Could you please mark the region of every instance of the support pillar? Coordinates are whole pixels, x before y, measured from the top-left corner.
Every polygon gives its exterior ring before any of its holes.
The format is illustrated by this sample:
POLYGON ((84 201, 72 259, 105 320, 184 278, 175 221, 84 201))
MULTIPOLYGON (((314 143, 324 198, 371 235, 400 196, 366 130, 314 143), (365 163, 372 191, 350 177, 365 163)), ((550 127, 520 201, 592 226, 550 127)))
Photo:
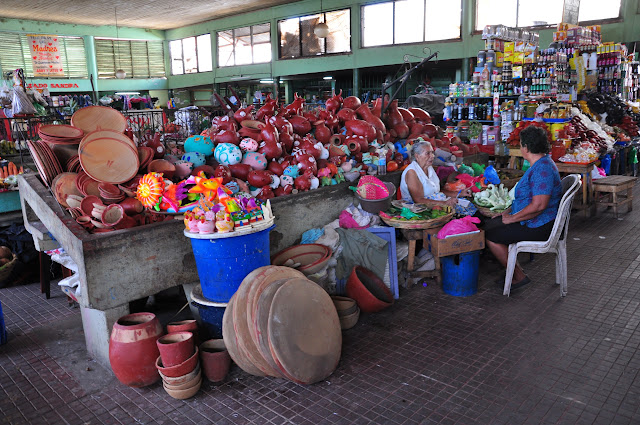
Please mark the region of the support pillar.
POLYGON ((121 317, 129 314, 129 304, 127 303, 104 311, 81 307, 81 314, 86 345, 88 351, 92 357, 107 369, 111 369, 109 358, 109 345, 110 333, 116 321, 121 317))
POLYGON ((360 97, 360 73, 359 68, 354 68, 353 71, 353 89, 352 94, 353 96, 360 97))

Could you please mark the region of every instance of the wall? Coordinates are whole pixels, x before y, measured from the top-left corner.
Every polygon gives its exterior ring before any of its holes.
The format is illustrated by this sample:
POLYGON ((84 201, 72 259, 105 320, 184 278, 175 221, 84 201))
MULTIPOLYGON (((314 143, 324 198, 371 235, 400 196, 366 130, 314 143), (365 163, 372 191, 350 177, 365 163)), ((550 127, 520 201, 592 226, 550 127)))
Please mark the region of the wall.
MULTIPOLYGON (((160 90, 212 85, 220 83, 346 70, 401 64, 406 54, 422 57, 426 56, 423 50, 427 46, 433 51, 439 51, 439 60, 475 57, 484 44, 479 34, 473 34, 475 15, 474 0, 463 0, 462 40, 369 48, 360 48, 360 8, 362 4, 371 3, 360 0, 322 0, 323 11, 351 8, 352 50, 349 54, 300 59, 274 60, 270 63, 241 66, 217 68, 217 48, 216 31, 267 22, 271 23, 272 57, 278 58, 278 41, 277 23, 280 19, 311 14, 320 12, 320 0, 304 0, 290 4, 205 22, 181 28, 164 31, 122 27, 118 29, 120 38, 157 39, 171 40, 208 33, 212 34, 212 54, 214 62, 214 71, 210 72, 177 76, 170 76, 170 58, 167 43, 165 49, 165 62, 168 78, 149 80, 128 79, 122 80, 100 80, 93 78, 97 91, 134 90, 160 90)), ((84 36, 87 48, 89 73, 95 73, 95 60, 91 53, 93 37, 115 37, 117 29, 113 26, 74 25, 10 19, 0 19, 2 31, 84 36)), ((636 13, 640 0, 623 0, 624 21, 603 24, 604 40, 630 42, 640 40, 640 19, 636 13)), ((41 84, 65 82, 79 87, 56 88, 60 91, 91 91, 90 80, 58 80, 34 79, 30 82, 41 84)), ((540 30, 540 45, 545 46, 551 42, 553 29, 540 30)), ((469 61, 462 60, 461 70, 456 71, 455 79, 465 79, 468 72, 469 61)))

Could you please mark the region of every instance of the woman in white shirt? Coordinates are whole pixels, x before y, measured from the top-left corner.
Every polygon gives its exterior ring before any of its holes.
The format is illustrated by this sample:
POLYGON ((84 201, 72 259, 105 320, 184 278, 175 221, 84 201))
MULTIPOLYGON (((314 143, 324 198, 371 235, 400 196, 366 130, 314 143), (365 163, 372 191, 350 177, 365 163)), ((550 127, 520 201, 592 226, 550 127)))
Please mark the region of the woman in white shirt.
POLYGON ((457 203, 457 197, 466 196, 471 196, 471 192, 469 188, 459 192, 452 192, 440 189, 440 181, 435 171, 432 166, 434 160, 435 154, 433 147, 429 142, 419 141, 413 145, 411 153, 413 160, 411 164, 402 173, 400 188, 403 201, 425 204, 430 207, 443 206, 455 206, 457 203), (428 199, 442 192, 450 198, 442 201, 428 199))

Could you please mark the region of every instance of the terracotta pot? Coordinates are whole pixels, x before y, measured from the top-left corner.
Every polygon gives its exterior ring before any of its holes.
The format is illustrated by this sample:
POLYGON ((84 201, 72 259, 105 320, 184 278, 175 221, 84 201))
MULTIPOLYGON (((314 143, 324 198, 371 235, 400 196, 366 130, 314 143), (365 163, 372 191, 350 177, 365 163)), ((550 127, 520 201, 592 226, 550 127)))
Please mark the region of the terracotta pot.
POLYGON ((198 330, 197 321, 194 319, 187 319, 182 321, 172 322, 167 325, 167 334, 186 331, 193 333, 194 345, 199 345, 198 330))
POLYGON ((152 148, 154 153, 154 158, 159 159, 163 158, 165 153, 165 147, 161 139, 161 133, 156 133, 152 139, 146 143, 146 146, 152 148))
POLYGON ((175 165, 168 161, 163 159, 157 159, 150 162, 147 168, 149 172, 155 172, 162 173, 164 177, 168 179, 172 179, 175 173, 176 169, 175 165))
POLYGON ((76 218, 76 222, 88 230, 90 230, 94 228, 95 227, 91 221, 91 217, 84 215, 83 215, 76 218))
POLYGON ((356 110, 358 108, 362 105, 361 101, 358 97, 354 96, 350 96, 346 98, 345 98, 342 104, 343 109, 347 108, 352 110, 356 110))
POLYGON ((192 381, 197 378, 200 378, 201 374, 201 368, 199 363, 197 363, 195 369, 189 373, 185 375, 177 377, 170 377, 165 375, 160 372, 159 373, 162 379, 163 383, 171 386, 175 386, 183 384, 187 382, 192 381))
POLYGON ((144 209, 144 207, 138 199, 134 198, 126 198, 125 200, 121 201, 119 205, 123 208, 125 213, 130 216, 134 216, 141 213, 144 209))
POLYGON ((384 134, 386 134, 386 127, 382 121, 379 117, 374 115, 366 104, 361 105, 356 111, 357 115, 361 117, 361 118, 374 126, 378 130, 384 134))
POLYGON ((162 325, 153 313, 135 313, 121 317, 114 325, 111 334, 109 346, 109 359, 113 372, 121 383, 134 387, 143 387, 157 382, 160 378, 155 366, 156 359, 160 356, 156 343, 157 339, 163 335, 162 325))
POLYGON ((199 353, 198 347, 195 347, 195 353, 191 357, 182 363, 178 365, 170 367, 166 367, 163 365, 161 357, 158 355, 155 362, 155 367, 159 372, 168 377, 179 377, 188 374, 194 370, 198 365, 199 353))
POLYGON ((101 215, 102 223, 110 227, 114 227, 120 223, 126 215, 122 206, 118 204, 111 204, 105 208, 101 215))
POLYGON ((404 118, 398 109, 398 102, 396 98, 389 104, 388 111, 388 122, 392 128, 404 122, 404 118))
POLYGON ((157 344, 164 367, 170 367, 178 365, 182 363, 192 356, 194 352, 194 344, 193 335, 191 332, 184 331, 180 332, 172 333, 161 337, 157 340, 157 344))
POLYGON ((355 300, 360 308, 363 312, 371 313, 379 311, 390 306, 393 302, 393 295, 382 280, 375 275, 372 271, 360 266, 355 266, 347 281, 346 290, 347 296, 355 300))
POLYGON ((200 357, 202 365, 202 368, 207 379, 213 382, 220 382, 225 378, 230 368, 231 358, 222 339, 212 339, 202 343, 200 346, 200 357))

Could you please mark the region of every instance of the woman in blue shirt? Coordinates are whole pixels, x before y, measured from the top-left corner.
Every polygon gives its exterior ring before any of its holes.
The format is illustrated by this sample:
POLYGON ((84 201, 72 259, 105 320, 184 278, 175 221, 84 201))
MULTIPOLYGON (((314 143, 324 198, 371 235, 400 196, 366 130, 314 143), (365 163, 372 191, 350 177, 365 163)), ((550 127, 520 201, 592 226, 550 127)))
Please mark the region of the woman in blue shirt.
MULTIPOLYGON (((508 256, 508 248, 509 244, 521 241, 542 241, 547 240, 551 233, 562 195, 562 187, 560 177, 556 166, 548 154, 549 150, 549 143, 545 130, 535 126, 530 126, 520 133, 521 156, 531 164, 515 188, 515 198, 511 208, 498 217, 489 221, 486 226, 486 244, 501 264, 506 267, 508 256)), ((517 289, 529 283, 529 279, 519 264, 516 263, 511 290, 517 289)))

